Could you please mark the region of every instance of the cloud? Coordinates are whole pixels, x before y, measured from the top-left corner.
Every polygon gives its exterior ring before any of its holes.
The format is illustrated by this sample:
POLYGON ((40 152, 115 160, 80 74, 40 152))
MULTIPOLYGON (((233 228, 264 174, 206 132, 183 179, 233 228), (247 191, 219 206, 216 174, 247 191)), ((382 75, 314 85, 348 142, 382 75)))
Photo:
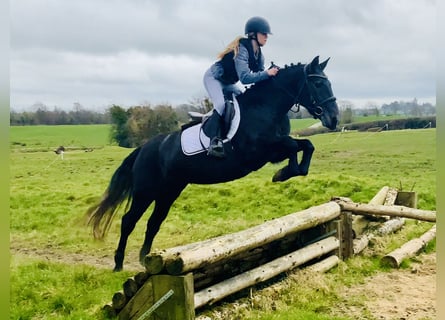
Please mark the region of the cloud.
POLYGON ((316 55, 332 58, 326 71, 332 82, 335 93, 339 99, 365 99, 374 100, 386 98, 431 98, 435 96, 435 77, 436 7, 435 2, 426 0, 412 1, 393 0, 359 1, 334 0, 330 1, 275 1, 255 0, 224 1, 170 0, 163 1, 123 0, 68 1, 64 0, 19 0, 11 2, 11 107, 24 108, 38 101, 50 106, 69 107, 76 101, 87 107, 103 107, 112 103, 131 105, 145 101, 153 103, 168 102, 175 104, 186 103, 193 97, 206 95, 202 83, 202 75, 214 60, 218 52, 236 36, 243 33, 245 20, 254 15, 264 16, 269 20, 273 33, 263 50, 268 64, 271 60, 280 65, 293 62, 308 62, 316 55))

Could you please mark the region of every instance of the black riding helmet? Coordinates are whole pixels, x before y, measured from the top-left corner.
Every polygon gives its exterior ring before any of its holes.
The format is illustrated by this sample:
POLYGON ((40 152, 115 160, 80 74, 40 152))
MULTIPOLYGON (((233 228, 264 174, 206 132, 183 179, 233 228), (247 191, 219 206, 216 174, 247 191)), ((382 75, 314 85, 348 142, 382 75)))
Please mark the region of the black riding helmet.
POLYGON ((245 29, 245 34, 255 33, 272 34, 271 31, 270 26, 266 19, 257 16, 251 18, 246 22, 245 29))

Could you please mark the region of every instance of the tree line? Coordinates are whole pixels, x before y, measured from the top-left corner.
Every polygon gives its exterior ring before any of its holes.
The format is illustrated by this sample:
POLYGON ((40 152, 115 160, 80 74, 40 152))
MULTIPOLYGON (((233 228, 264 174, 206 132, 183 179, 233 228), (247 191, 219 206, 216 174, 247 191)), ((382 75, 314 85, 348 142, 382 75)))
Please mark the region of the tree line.
MULTIPOLYGON (((193 100, 190 104, 184 104, 174 107, 168 104, 133 106, 129 108, 113 105, 103 112, 88 110, 76 102, 72 111, 67 111, 55 108, 51 110, 41 103, 33 106, 34 111, 10 111, 10 125, 65 125, 88 124, 111 124, 111 139, 123 147, 135 147, 161 133, 167 133, 179 129, 180 125, 189 122, 188 111, 195 111, 206 113, 212 109, 212 102, 207 98, 193 100)), ((396 101, 390 104, 385 104, 380 107, 370 106, 364 109, 357 109, 346 102, 339 102, 342 124, 352 123, 354 115, 379 115, 402 114, 408 116, 428 116, 436 114, 436 107, 428 103, 420 104, 415 100, 407 102, 396 101)), ((304 108, 300 108, 299 112, 289 112, 289 118, 306 118, 311 116, 304 108)))
POLYGON ((408 117, 428 117, 436 115, 436 106, 428 102, 426 103, 419 103, 415 97, 412 101, 394 101, 388 104, 382 104, 379 108, 376 104, 370 103, 364 108, 355 108, 349 101, 343 101, 339 103, 342 122, 344 124, 352 123, 355 116, 391 116, 396 115, 408 117))
POLYGON ((20 112, 12 110, 10 112, 10 125, 13 126, 36 125, 66 125, 89 124, 110 124, 110 118, 108 113, 88 110, 78 103, 75 103, 72 110, 66 111, 55 107, 51 111, 45 104, 37 103, 30 108, 36 111, 24 111, 20 112))

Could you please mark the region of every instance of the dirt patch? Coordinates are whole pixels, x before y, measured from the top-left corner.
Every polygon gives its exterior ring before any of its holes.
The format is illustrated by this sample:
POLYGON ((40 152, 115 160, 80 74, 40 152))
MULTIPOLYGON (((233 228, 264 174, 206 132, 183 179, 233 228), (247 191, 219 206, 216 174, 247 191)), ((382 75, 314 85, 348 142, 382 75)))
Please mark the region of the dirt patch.
POLYGON ((436 319, 436 253, 418 255, 417 262, 411 264, 411 269, 396 269, 389 272, 381 273, 367 278, 364 284, 355 286, 347 289, 343 296, 345 304, 333 313, 336 314, 346 314, 355 319, 416 320, 436 319))
MULTIPOLYGON (((84 253, 69 253, 57 248, 49 246, 42 248, 31 248, 11 243, 10 252, 13 255, 19 255, 38 259, 58 263, 82 265, 92 266, 93 267, 112 270, 114 266, 114 258, 112 254, 105 254, 100 256, 94 255, 87 255, 84 253)), ((137 272, 144 271, 144 267, 139 262, 137 253, 128 253, 124 262, 124 269, 127 271, 137 272)))

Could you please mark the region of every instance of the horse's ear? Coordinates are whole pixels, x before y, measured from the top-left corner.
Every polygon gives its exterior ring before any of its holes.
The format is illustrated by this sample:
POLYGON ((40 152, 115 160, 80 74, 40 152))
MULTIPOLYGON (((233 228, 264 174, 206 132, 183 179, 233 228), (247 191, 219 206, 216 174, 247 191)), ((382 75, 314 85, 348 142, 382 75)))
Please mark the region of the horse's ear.
POLYGON ((330 59, 330 56, 329 58, 320 64, 321 70, 324 70, 327 64, 330 59))
POLYGON ((319 64, 319 56, 317 56, 312 60, 311 65, 311 69, 314 70, 315 70, 315 69, 319 64))

